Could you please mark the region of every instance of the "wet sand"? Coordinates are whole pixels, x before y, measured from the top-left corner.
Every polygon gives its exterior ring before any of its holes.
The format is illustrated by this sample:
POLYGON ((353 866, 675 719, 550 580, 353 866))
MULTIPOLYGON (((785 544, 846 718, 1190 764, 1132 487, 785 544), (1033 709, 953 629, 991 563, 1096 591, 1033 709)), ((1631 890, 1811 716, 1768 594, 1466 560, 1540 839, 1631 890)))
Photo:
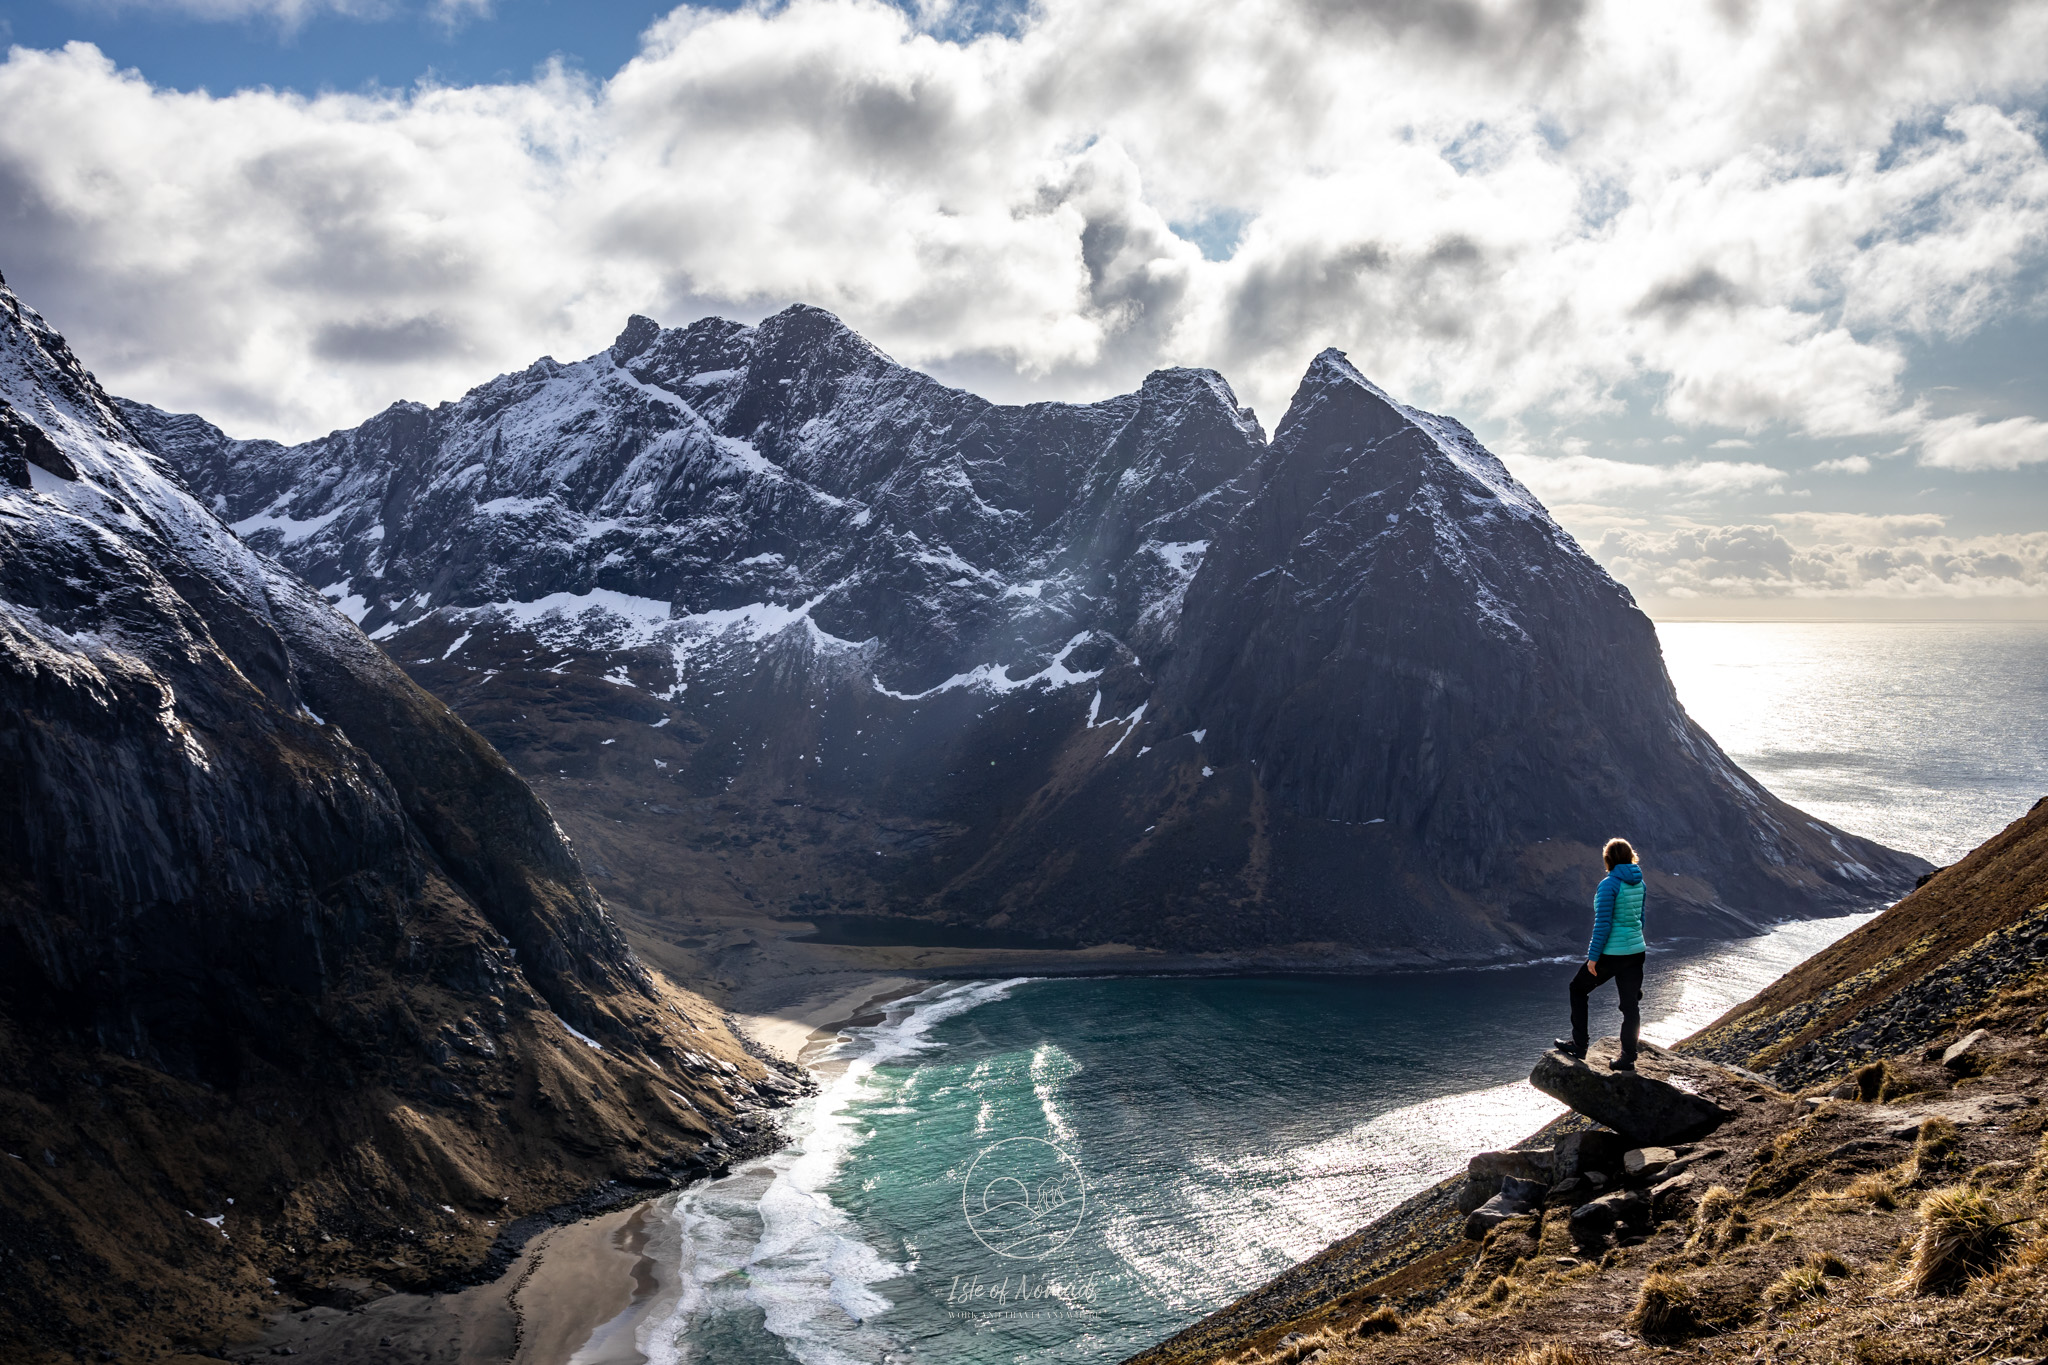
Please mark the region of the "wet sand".
POLYGON ((750 1013, 736 1010, 731 1017, 736 1024, 772 1055, 790 1063, 800 1061, 805 1053, 830 1041, 841 1027, 857 1022, 870 1022, 870 1012, 880 1005, 929 987, 932 981, 908 976, 859 976, 850 984, 838 979, 804 999, 750 1013))
POLYGON ((269 1357, 275 1347, 285 1347, 307 1365, 539 1365, 561 1365, 589 1345, 578 1365, 644 1365, 645 1357, 633 1347, 631 1332, 610 1331, 657 1291, 653 1263, 645 1256, 647 1203, 540 1233, 499 1281, 445 1295, 392 1294, 347 1311, 320 1308, 284 1315, 261 1340, 234 1353, 241 1358, 269 1357))

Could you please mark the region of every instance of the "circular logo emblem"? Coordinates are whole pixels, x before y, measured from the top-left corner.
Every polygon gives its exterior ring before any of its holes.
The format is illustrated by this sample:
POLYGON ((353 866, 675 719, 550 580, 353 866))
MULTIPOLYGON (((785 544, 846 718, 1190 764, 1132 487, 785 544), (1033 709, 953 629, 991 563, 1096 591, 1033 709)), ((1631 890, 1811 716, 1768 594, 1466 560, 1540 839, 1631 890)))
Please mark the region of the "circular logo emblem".
POLYGON ((983 1150, 970 1168, 963 1185, 962 1204, 970 1230, 985 1247, 999 1255, 1015 1259, 1040 1259, 1061 1247, 1078 1228, 1085 1211, 1085 1180, 1074 1158, 1050 1142, 1028 1136, 1002 1140, 983 1150))

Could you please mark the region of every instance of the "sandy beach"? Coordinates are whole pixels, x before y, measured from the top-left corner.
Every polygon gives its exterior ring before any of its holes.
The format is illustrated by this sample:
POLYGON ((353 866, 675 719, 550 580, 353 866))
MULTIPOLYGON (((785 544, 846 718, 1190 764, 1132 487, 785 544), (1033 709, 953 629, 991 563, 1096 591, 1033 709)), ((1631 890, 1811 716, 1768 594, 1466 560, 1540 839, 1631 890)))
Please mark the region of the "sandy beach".
POLYGON ((931 986, 931 979, 902 976, 862 976, 851 984, 835 980, 804 998, 753 1012, 733 1011, 732 1020, 771 1055, 789 1062, 799 1062, 831 1042, 840 1028, 853 1024, 880 1020, 874 1011, 879 1006, 931 986))
MULTIPOLYGON (((650 1201, 539 1233, 497 1281, 445 1295, 390 1294, 351 1309, 309 1308, 279 1315, 260 1338, 233 1352, 238 1359, 266 1358, 281 1347, 309 1365, 566 1365, 645 1365, 646 1358, 633 1344, 640 1314, 660 1289, 654 1262, 644 1255, 650 1201)), ((931 979, 866 972, 784 979, 810 985, 809 994, 732 1016, 767 1052, 794 1063, 823 1049, 849 1024, 880 1018, 878 1007, 932 985, 931 979)))
MULTIPOLYGON (((659 1290, 654 1263, 644 1255, 647 1203, 539 1233, 498 1281, 445 1295, 391 1294, 349 1310, 310 1308, 282 1314, 235 1356, 252 1360, 284 1346, 309 1365, 567 1365, 645 1365, 632 1339, 640 1317, 659 1290)), ((1313 944, 1257 954, 1173 954, 1112 944, 1076 951, 828 944, 803 941, 804 924, 745 916, 708 917, 702 947, 685 946, 659 921, 633 916, 625 916, 636 951, 676 980, 722 984, 716 993, 734 1023, 772 1057, 802 1065, 815 1059, 847 1026, 880 1021, 880 1007, 945 980, 1031 976, 1366 969, 1426 964, 1313 952, 1313 944)))

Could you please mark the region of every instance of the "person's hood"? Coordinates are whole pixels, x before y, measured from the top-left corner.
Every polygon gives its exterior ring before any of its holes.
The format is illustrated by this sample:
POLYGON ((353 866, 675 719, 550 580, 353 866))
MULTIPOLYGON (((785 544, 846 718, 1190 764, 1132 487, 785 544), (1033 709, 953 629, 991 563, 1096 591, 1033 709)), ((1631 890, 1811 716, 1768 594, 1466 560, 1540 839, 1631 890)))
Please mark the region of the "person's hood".
POLYGON ((1614 877, 1627 884, 1640 884, 1643 880, 1643 875, 1639 865, 1632 863, 1626 863, 1615 866, 1608 875, 1614 877))

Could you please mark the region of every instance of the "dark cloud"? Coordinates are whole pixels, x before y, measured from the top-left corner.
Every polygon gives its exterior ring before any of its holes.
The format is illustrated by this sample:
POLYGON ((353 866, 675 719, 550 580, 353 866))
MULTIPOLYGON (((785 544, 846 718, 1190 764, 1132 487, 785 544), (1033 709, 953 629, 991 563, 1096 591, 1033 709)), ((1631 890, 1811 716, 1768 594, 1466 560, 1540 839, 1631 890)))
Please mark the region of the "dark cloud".
POLYGON ((1745 292, 1713 266, 1701 266, 1690 273, 1658 285, 1643 296, 1632 311, 1638 317, 1655 314, 1681 319, 1703 306, 1735 307, 1745 301, 1745 292))
POLYGON ((393 365, 443 357, 469 349, 460 331, 444 319, 432 316, 419 316, 401 319, 325 323, 314 333, 313 354, 330 361, 393 365))

